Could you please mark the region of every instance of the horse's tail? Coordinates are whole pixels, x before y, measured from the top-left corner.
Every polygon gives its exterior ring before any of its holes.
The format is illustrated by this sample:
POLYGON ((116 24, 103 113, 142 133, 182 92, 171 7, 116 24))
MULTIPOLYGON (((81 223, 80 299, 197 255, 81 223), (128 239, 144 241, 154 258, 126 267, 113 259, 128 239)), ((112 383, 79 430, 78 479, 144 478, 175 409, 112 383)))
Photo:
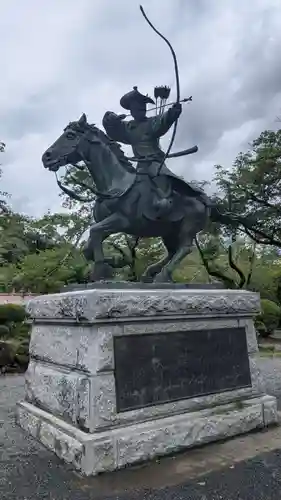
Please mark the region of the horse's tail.
POLYGON ((210 210, 210 216, 211 222, 216 222, 214 223, 222 222, 222 219, 223 215, 218 209, 216 205, 212 204, 211 203, 210 210))
POLYGON ((231 212, 224 212, 220 211, 220 210, 216 204, 212 204, 210 207, 210 217, 211 221, 216 223, 223 224, 228 226, 232 226, 232 227, 241 225, 248 229, 252 229, 252 225, 250 221, 246 218, 244 217, 231 212))

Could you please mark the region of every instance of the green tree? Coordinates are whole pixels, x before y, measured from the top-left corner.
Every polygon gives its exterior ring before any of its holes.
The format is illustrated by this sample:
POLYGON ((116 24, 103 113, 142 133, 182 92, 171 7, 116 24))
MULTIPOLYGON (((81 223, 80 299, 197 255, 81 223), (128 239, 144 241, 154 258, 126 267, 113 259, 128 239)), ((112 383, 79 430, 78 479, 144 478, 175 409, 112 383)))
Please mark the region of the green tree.
POLYGON ((15 213, 9 210, 3 214, 0 220, 1 239, 0 246, 0 265, 4 265, 8 263, 20 262, 25 255, 32 254, 45 249, 52 248, 64 241, 64 238, 57 232, 54 225, 50 234, 50 231, 45 229, 45 221, 40 219, 31 218, 21 214, 15 213))
POLYGON ((216 167, 216 180, 219 190, 217 200, 223 210, 229 210, 229 199, 231 195, 231 212, 243 220, 242 225, 237 219, 232 228, 243 232, 259 243, 281 247, 281 150, 281 130, 275 131, 264 131, 252 144, 250 149, 245 153, 240 153, 234 162, 232 169, 226 169, 221 166, 216 167))
POLYGON ((23 292, 42 293, 52 293, 59 292, 63 285, 70 283, 80 283, 86 281, 87 269, 87 265, 80 251, 65 244, 53 249, 40 251, 35 254, 27 254, 19 264, 12 264, 2 269, 2 286, 7 290, 14 290, 23 292), (64 258, 67 254, 68 258, 64 258))
POLYGON ((0 218, 1 239, 0 244, 0 284, 3 291, 13 289, 39 292, 39 288, 49 290, 51 286, 48 281, 52 280, 54 289, 58 289, 57 282, 61 285, 61 283, 70 281, 73 274, 81 281, 80 268, 87 269, 87 264, 81 253, 79 242, 84 231, 81 231, 81 223, 75 214, 47 214, 41 218, 37 219, 14 213, 10 210, 0 218), (77 255, 78 251, 81 263, 77 269, 73 265, 73 255, 77 255), (72 266, 71 274, 64 272, 67 266, 72 266), (42 282, 36 280, 42 270, 41 278, 42 282), (80 232, 77 238, 77 226, 79 226, 80 232))
MULTIPOLYGON (((4 215, 3 214, 8 212, 9 208, 8 209, 7 199, 8 199, 10 195, 6 192, 3 192, 0 188, 0 216, 4 215)), ((5 151, 5 147, 6 147, 4 143, 0 141, 0 153, 2 153, 5 151)), ((0 164, 0 181, 1 181, 3 173, 1 166, 1 162, 0 164)))
POLYGON ((75 215, 80 222, 89 226, 92 218, 92 212, 93 204, 96 198, 95 193, 95 186, 92 178, 90 175, 88 170, 85 165, 75 166, 72 165, 68 167, 65 173, 61 178, 59 185, 62 190, 60 194, 62 201, 62 206, 71 211, 72 215, 75 215))

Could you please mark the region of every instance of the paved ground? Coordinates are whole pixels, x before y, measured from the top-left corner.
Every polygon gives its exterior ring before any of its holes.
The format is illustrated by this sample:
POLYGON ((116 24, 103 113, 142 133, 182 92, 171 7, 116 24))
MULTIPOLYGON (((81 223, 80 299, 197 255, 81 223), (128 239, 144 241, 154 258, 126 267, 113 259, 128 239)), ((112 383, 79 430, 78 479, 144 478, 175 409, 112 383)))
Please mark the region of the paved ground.
MULTIPOLYGON (((24 381, 22 376, 10 376, 0 378, 0 498, 4 500, 29 500, 38 499, 59 500, 124 499, 139 500, 239 500, 281 500, 281 428, 240 437, 225 443, 211 445, 171 458, 165 458, 144 467, 138 467, 90 479, 84 479, 62 463, 40 445, 25 435, 14 423, 15 403, 22 398, 24 381)), ((266 380, 267 392, 281 398, 281 358, 275 359, 262 359, 261 364, 266 380)))

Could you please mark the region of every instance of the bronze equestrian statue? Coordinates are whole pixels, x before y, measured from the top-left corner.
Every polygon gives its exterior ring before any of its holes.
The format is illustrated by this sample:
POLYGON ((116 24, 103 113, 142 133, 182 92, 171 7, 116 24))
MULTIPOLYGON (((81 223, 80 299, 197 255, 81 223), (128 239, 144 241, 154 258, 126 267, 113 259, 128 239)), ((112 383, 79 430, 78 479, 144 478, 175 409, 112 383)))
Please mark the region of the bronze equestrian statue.
MULTIPOLYGON (((65 128, 63 133, 43 155, 42 159, 44 167, 56 172, 62 165, 76 164, 83 159, 96 186, 96 199, 93 209, 94 222, 90 229, 90 235, 84 253, 86 258, 95 262, 94 270, 92 276, 93 281, 111 279, 113 271, 103 253, 103 242, 109 235, 121 232, 140 237, 161 237, 167 250, 167 256, 157 263, 149 266, 142 278, 147 281, 166 282, 172 281, 172 272, 185 256, 191 252, 194 239, 197 233, 204 228, 210 215, 210 205, 208 197, 200 190, 194 188, 170 171, 163 162, 164 155, 159 144, 159 138, 165 134, 181 114, 181 104, 176 104, 160 116, 146 118, 146 104, 152 100, 135 89, 122 97, 120 103, 124 108, 130 110, 133 120, 127 121, 111 112, 104 113, 103 124, 107 134, 95 126, 88 123, 84 113, 77 122, 72 122, 65 128), (133 159, 137 164, 136 169, 125 155, 116 141, 132 145, 134 155, 133 159)), ((195 152, 198 148, 192 148, 189 152, 195 152)))
MULTIPOLYGON (((140 237, 161 237, 167 250, 167 255, 161 261, 149 266, 142 277, 143 280, 153 280, 160 283, 172 281, 172 273, 175 268, 191 251, 196 234, 204 228, 211 213, 216 211, 203 191, 193 187, 171 172, 166 165, 166 159, 196 152, 197 147, 178 153, 171 153, 179 118, 182 111, 178 67, 175 53, 170 43, 153 25, 147 17, 142 7, 140 7, 142 14, 150 26, 165 42, 170 48, 175 66, 176 86, 176 103, 164 112, 163 108, 155 117, 146 117, 147 104, 155 102, 150 98, 140 93, 136 87, 121 98, 120 103, 123 108, 130 111, 133 120, 125 121, 126 115, 117 115, 109 110, 103 117, 103 124, 106 134, 96 126, 88 123, 84 113, 78 121, 69 123, 63 133, 43 155, 42 159, 44 167, 54 171, 68 164, 74 165, 83 160, 93 180, 96 190, 96 198, 93 208, 94 223, 90 226, 90 235, 84 251, 85 257, 95 263, 92 280, 106 280, 112 278, 113 270, 105 258, 103 250, 103 242, 109 235, 121 232, 140 237), (161 149, 159 141, 173 125, 172 139, 165 154, 161 149), (118 142, 132 146, 134 157, 126 158, 118 142), (131 163, 136 162, 136 169, 131 163)), ((61 186, 66 193, 75 196, 70 190, 61 186)))

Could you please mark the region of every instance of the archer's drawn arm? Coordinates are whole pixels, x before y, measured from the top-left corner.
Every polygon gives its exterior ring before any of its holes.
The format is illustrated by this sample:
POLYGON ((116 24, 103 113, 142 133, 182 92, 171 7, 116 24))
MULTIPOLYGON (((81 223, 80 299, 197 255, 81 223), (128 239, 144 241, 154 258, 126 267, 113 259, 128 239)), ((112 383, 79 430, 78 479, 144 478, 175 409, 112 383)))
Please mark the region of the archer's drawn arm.
POLYGON ((179 117, 182 111, 182 107, 180 103, 176 103, 178 104, 175 104, 169 109, 160 116, 156 116, 156 117, 152 119, 152 131, 154 135, 158 138, 166 134, 171 127, 179 117))

